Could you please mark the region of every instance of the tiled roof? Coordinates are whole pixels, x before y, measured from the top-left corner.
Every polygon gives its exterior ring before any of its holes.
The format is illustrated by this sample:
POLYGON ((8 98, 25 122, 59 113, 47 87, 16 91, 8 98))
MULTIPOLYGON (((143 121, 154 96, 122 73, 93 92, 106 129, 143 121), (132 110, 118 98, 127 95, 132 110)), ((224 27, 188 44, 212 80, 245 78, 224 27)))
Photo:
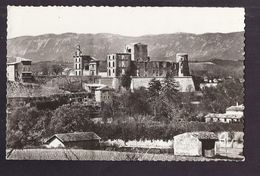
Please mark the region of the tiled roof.
POLYGON ((96 133, 92 132, 73 132, 75 133, 70 133, 56 134, 52 136, 52 137, 47 140, 47 142, 51 140, 53 137, 57 137, 59 139, 63 142, 66 142, 81 141, 93 140, 97 140, 101 139, 96 133))

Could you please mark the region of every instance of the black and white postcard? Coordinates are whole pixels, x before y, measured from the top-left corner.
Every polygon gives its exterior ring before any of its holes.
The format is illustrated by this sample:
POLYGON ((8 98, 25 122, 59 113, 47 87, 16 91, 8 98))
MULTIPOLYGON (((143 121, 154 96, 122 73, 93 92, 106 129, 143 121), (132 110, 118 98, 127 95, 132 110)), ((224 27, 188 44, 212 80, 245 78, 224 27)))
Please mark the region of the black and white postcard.
POLYGON ((90 160, 113 161, 245 161, 244 148, 244 83, 245 37, 244 8, 156 7, 67 7, 59 6, 37 7, 7 6, 7 37, 6 90, 6 160, 90 160))

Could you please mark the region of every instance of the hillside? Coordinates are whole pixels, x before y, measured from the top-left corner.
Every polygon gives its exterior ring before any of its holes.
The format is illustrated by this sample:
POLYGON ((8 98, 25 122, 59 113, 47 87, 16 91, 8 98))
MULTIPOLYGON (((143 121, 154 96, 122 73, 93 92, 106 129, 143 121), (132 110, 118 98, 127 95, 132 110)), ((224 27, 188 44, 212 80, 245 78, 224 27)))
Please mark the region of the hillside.
POLYGON ((137 37, 130 37, 113 34, 108 34, 104 33, 100 34, 82 34, 68 33, 57 35, 53 34, 49 34, 37 36, 27 36, 19 37, 7 40, 7 56, 17 56, 32 59, 34 62, 51 60, 62 61, 71 61, 73 53, 77 44, 80 44, 84 54, 91 55, 100 60, 105 60, 107 53, 122 52, 126 43, 137 42, 148 44, 148 51, 152 60, 175 60, 176 53, 181 52, 185 52, 189 54, 190 60, 208 61, 213 59, 230 60, 243 60, 244 46, 244 32, 224 33, 208 33, 199 35, 184 33, 153 35, 148 35, 137 37))

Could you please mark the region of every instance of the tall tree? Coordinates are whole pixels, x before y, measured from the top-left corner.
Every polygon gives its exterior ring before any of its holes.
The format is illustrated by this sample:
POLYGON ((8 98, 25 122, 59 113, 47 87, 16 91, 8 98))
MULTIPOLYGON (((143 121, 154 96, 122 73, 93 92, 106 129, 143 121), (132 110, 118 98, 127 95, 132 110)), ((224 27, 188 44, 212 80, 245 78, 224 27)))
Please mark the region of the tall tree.
POLYGON ((159 80, 156 80, 155 78, 153 79, 149 82, 148 95, 148 101, 151 105, 153 110, 153 115, 156 116, 157 116, 158 110, 157 112, 158 107, 160 104, 160 102, 156 100, 160 99, 159 98, 162 87, 162 86, 159 80))
POLYGON ((171 120, 175 118, 178 118, 178 114, 180 107, 179 107, 181 103, 181 99, 179 95, 179 86, 178 84, 173 78, 167 77, 163 82, 159 99, 161 103, 161 110, 162 114, 161 115, 171 120))
POLYGON ((60 64, 56 64, 52 65, 52 72, 56 74, 54 75, 58 75, 62 73, 63 69, 62 65, 60 64))
POLYGON ((151 104, 153 108, 154 116, 158 119, 163 119, 170 120, 177 116, 176 115, 178 111, 180 102, 181 102, 178 92, 178 85, 176 81, 172 78, 168 77, 166 77, 164 81, 162 83, 158 80, 153 79, 149 84, 151 86, 148 88, 149 94, 148 93, 149 101, 151 104))
POLYGON ((8 147, 17 148, 21 148, 25 146, 26 145, 36 145, 40 143, 40 139, 45 136, 47 135, 48 131, 49 122, 51 117, 51 115, 50 111, 39 111, 37 108, 33 107, 32 108, 28 107, 20 107, 22 108, 17 108, 12 114, 7 116, 7 145, 8 147))
POLYGON ((90 119, 95 116, 94 115, 94 111, 95 111, 92 107, 88 107, 83 105, 79 103, 75 103, 70 105, 71 104, 64 105, 60 107, 55 110, 51 119, 50 126, 50 130, 54 133, 66 132, 83 131, 88 131, 92 129, 92 125, 93 125, 92 121, 90 119))
POLYGON ((128 90, 130 88, 131 82, 131 75, 130 70, 127 70, 125 74, 122 76, 121 81, 122 86, 128 90))

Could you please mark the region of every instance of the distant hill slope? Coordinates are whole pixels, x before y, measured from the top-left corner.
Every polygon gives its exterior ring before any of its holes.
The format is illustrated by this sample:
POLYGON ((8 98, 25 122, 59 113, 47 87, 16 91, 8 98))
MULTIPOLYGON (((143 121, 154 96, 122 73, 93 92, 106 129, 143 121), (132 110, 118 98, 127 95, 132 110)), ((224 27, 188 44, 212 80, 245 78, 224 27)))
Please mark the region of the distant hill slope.
POLYGON ((8 56, 17 56, 31 59, 35 62, 40 61, 54 60, 59 61, 72 61, 72 56, 76 45, 80 44, 84 54, 91 55, 100 60, 105 60, 107 53, 122 52, 126 44, 133 42, 140 42, 148 44, 148 51, 152 60, 175 60, 176 53, 181 52, 185 52, 189 54, 190 60, 208 61, 213 59, 230 60, 243 60, 244 46, 244 32, 224 33, 208 33, 199 35, 184 33, 153 35, 149 35, 137 37, 130 37, 113 34, 83 34, 67 33, 58 35, 50 34, 35 36, 27 36, 19 37, 7 40, 7 50, 8 56))

